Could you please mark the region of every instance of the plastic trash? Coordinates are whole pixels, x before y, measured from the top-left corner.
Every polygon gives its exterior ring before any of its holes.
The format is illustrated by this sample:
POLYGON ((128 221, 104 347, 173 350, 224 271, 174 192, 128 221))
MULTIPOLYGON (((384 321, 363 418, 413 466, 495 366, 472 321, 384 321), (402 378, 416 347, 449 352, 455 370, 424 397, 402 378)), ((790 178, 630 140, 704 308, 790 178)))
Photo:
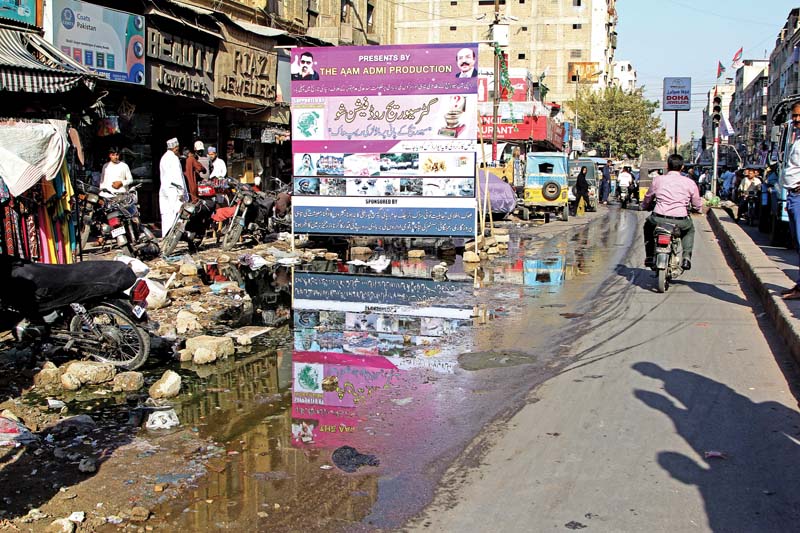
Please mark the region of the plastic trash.
POLYGON ((148 417, 146 424, 146 429, 151 430, 168 429, 180 425, 180 422, 174 409, 169 409, 167 410, 163 410, 152 412, 148 417))
POLYGON ((164 285, 157 281, 145 278, 145 282, 146 282, 150 291, 147 297, 147 303, 148 309, 158 309, 167 305, 168 301, 168 293, 167 289, 164 285))
POLYGON ((334 451, 331 458, 333 463, 342 470, 349 473, 353 473, 363 466, 379 466, 380 462, 375 455, 362 454, 355 449, 349 446, 342 446, 334 451))
POLYGON ((34 434, 21 422, 4 417, 0 417, 0 446, 9 447, 18 447, 22 445, 27 445, 37 441, 38 437, 34 434))
POLYGON ((143 262, 139 259, 124 255, 119 255, 115 257, 116 261, 122 262, 128 265, 136 275, 138 277, 144 277, 150 272, 150 268, 143 262))
POLYGON ((63 401, 55 399, 48 399, 48 408, 53 409, 61 409, 65 407, 66 407, 66 405, 63 401))
POLYGON ((296 265, 301 263, 301 259, 298 257, 285 257, 278 259, 278 263, 282 265, 289 266, 296 265))
POLYGON ((239 260, 241 263, 246 265, 253 270, 257 270, 264 267, 268 265, 267 261, 263 257, 259 255, 253 254, 245 254, 240 257, 239 260))

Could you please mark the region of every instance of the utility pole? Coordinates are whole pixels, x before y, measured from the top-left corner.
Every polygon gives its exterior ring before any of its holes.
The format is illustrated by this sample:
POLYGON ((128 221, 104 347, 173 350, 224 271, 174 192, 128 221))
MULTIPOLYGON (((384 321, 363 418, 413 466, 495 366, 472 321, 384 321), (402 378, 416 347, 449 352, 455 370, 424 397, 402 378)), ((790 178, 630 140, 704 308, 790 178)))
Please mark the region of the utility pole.
POLYGON ((492 136, 492 162, 495 163, 498 159, 497 149, 499 112, 500 98, 500 79, 501 59, 499 54, 500 50, 497 40, 497 26, 500 21, 500 5, 499 0, 495 0, 494 5, 494 20, 492 24, 492 35, 494 59, 494 78, 493 101, 492 136))

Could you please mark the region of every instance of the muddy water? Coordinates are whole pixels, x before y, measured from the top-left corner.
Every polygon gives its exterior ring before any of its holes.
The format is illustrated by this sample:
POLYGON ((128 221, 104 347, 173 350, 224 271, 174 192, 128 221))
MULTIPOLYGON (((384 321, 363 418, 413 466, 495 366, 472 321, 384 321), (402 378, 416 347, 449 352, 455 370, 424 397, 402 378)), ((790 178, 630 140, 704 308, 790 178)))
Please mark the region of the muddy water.
MULTIPOLYGON (((516 235, 511 238, 508 255, 477 268, 462 263, 457 255, 420 260, 394 259, 376 272, 368 267, 322 262, 295 268, 292 277, 292 312, 290 322, 268 345, 254 348, 251 353, 203 369, 190 385, 190 395, 177 408, 182 425, 220 443, 227 453, 207 462, 208 475, 182 499, 154 510, 156 523, 177 530, 201 531, 227 529, 240 531, 361 530, 397 527, 428 503, 438 478, 483 426, 518 407, 528 391, 569 361, 570 322, 586 310, 578 305, 611 270, 631 237, 623 219, 591 225, 574 235, 548 236, 516 235), (444 262, 448 266, 447 281, 431 281, 431 273, 444 262)), ((270 296, 256 306, 256 317, 276 300, 270 296)))

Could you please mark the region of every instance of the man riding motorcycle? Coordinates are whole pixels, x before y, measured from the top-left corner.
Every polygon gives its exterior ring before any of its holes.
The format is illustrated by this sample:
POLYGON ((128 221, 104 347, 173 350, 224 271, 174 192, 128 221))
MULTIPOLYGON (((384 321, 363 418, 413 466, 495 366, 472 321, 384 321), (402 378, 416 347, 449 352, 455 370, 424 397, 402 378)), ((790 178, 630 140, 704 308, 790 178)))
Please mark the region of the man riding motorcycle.
POLYGON ((667 161, 667 173, 654 178, 652 184, 642 202, 643 209, 653 208, 653 212, 646 220, 644 226, 645 254, 645 267, 653 267, 654 244, 653 233, 655 228, 660 222, 675 225, 681 230, 681 236, 683 251, 682 270, 690 270, 694 239, 694 226, 687 209, 689 205, 696 210, 701 210, 702 202, 697 185, 693 180, 681 174, 684 164, 683 158, 677 154, 671 154, 667 161))

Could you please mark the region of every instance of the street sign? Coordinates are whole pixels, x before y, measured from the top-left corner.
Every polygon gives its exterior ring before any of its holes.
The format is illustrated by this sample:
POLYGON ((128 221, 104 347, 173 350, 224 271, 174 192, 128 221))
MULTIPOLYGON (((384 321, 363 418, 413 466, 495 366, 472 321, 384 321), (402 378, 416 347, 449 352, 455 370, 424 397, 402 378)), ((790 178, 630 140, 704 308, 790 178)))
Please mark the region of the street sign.
POLYGON ((665 77, 663 84, 663 96, 662 107, 663 111, 687 111, 691 110, 691 77, 665 77))

